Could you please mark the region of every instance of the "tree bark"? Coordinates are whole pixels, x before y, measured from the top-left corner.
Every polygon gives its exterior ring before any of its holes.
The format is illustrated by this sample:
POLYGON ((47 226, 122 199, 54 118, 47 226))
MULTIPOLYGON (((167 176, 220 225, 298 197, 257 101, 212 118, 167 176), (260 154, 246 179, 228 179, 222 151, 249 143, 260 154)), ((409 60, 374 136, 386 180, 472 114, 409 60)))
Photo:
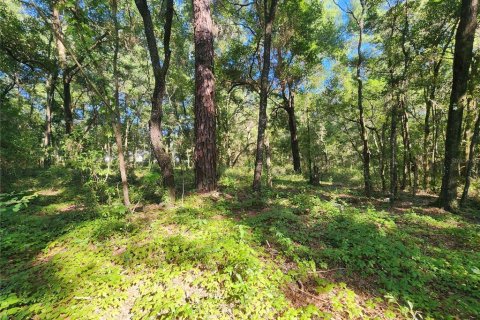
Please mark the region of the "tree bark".
POLYGON ((194 26, 195 64, 195 146, 194 154, 196 187, 199 192, 208 192, 217 189, 217 176, 216 123, 216 113, 214 101, 214 88, 215 82, 213 70, 214 59, 213 34, 213 24, 210 11, 211 0, 193 0, 194 26))
POLYGON ((164 51, 164 62, 161 66, 151 15, 146 0, 135 0, 137 8, 143 19, 144 29, 153 70, 155 82, 154 85, 154 91, 152 97, 152 106, 149 124, 150 130, 150 140, 154 155, 162 171, 164 185, 168 191, 169 199, 172 203, 175 199, 175 189, 173 168, 171 159, 164 146, 162 138, 161 122, 163 115, 162 104, 165 93, 166 81, 166 76, 169 65, 171 52, 170 49, 170 41, 173 12, 173 0, 167 0, 166 4, 163 45, 164 51))
POLYGON ((447 210, 451 210, 455 207, 457 195, 457 185, 458 187, 457 174, 455 168, 461 157, 460 153, 461 135, 463 112, 467 99, 466 94, 469 75, 469 68, 471 63, 474 37, 477 23, 478 0, 462 0, 461 8, 460 21, 457 29, 453 65, 453 77, 447 124, 445 147, 444 172, 442 180, 442 185, 438 201, 439 205, 447 210))
POLYGON ((468 197, 468 195, 470 184, 470 179, 473 168, 474 163, 474 159, 475 149, 479 139, 480 131, 480 111, 479 111, 474 127, 474 131, 471 140, 469 148, 469 152, 468 159, 465 172, 465 183, 460 203, 461 206, 464 206, 468 197))
POLYGON ((270 59, 273 25, 278 0, 271 0, 270 7, 268 4, 268 0, 264 0, 264 39, 263 62, 260 83, 260 103, 259 110, 258 131, 255 164, 253 186, 254 191, 260 191, 261 187, 261 180, 263 165, 265 132, 267 125, 267 114, 268 82, 268 76, 270 69, 270 59))

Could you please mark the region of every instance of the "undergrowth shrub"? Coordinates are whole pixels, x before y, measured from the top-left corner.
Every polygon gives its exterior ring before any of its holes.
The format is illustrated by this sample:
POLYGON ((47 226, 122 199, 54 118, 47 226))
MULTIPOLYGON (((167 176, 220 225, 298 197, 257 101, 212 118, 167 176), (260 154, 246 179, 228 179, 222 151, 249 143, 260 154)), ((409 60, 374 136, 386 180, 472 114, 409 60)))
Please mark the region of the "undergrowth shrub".
POLYGON ((14 193, 16 192, 6 193, 0 193, 0 215, 5 214, 10 214, 15 213, 19 211, 24 208, 28 207, 29 203, 38 196, 36 193, 30 192, 22 192, 14 193))
POLYGON ((138 189, 138 201, 142 200, 148 203, 159 203, 163 201, 165 194, 165 190, 162 185, 162 177, 160 173, 155 171, 149 171, 139 179, 138 184, 139 185, 138 189))

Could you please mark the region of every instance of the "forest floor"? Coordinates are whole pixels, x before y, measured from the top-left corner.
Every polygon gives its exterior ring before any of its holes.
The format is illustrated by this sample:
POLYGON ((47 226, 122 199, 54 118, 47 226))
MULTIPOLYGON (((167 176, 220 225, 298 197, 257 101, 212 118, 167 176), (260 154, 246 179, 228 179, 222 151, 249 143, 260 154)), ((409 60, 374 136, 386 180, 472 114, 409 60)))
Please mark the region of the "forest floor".
POLYGON ((278 176, 273 187, 256 196, 250 192, 250 175, 245 175, 246 170, 227 171, 223 176, 219 193, 200 195, 188 192, 172 207, 166 208, 159 205, 137 206, 137 212, 125 214, 114 206, 95 206, 82 186, 67 173, 56 170, 17 180, 1 198, 0 319, 138 319, 142 318, 179 319, 468 319, 480 319, 480 215, 478 202, 459 214, 452 214, 430 206, 434 196, 425 193, 414 198, 404 193, 393 208, 382 197, 366 199, 358 189, 327 183, 312 188, 301 176, 278 176))

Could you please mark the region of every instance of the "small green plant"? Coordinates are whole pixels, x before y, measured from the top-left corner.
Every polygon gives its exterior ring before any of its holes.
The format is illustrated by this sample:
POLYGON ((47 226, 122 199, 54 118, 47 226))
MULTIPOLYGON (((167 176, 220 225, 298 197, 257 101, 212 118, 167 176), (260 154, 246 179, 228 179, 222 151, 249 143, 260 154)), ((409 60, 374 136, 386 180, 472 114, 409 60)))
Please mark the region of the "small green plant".
POLYGON ((19 211, 24 208, 28 207, 29 203, 38 196, 36 193, 28 192, 23 192, 17 193, 13 192, 11 193, 4 193, 0 194, 0 214, 7 213, 15 213, 19 211))
POLYGON ((107 218, 123 218, 128 211, 128 209, 125 205, 118 203, 113 203, 115 204, 102 206, 97 210, 102 217, 107 218))

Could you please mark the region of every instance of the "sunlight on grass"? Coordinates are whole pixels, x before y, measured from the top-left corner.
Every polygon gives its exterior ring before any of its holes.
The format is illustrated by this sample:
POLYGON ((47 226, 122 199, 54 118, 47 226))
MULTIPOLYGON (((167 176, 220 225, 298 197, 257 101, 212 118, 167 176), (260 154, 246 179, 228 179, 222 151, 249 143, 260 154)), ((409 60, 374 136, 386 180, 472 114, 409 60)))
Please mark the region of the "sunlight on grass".
POLYGON ((413 318, 420 312, 425 319, 459 315, 465 318, 479 316, 479 227, 458 216, 449 214, 436 218, 412 210, 404 214, 394 214, 376 209, 372 206, 354 207, 339 198, 333 189, 327 192, 307 186, 302 178, 281 177, 282 183, 266 191, 260 198, 244 192, 245 184, 236 184, 237 179, 245 180, 241 171, 233 171, 222 178, 224 192, 217 195, 188 195, 173 208, 148 210, 124 215, 108 215, 109 206, 93 208, 65 201, 64 194, 69 190, 44 191, 25 208, 2 217, 2 254, 0 265, 2 280, 0 311, 3 317, 26 318, 132 318, 204 319, 208 317, 244 319, 304 318, 381 319, 413 318), (284 190, 294 185, 297 191, 284 190))

